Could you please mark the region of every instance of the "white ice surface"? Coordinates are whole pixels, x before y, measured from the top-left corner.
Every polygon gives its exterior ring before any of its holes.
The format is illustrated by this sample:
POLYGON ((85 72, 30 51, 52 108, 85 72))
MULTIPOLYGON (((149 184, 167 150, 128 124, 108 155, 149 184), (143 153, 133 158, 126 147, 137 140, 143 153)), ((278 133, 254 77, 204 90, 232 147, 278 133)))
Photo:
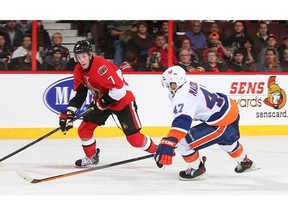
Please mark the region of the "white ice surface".
MULTIPOLYGON (((5 160, 0 163, 0 202, 9 204, 4 206, 15 211, 20 210, 9 205, 15 203, 27 205, 34 203, 43 208, 48 208, 41 215, 54 213, 47 203, 52 203, 55 207, 59 205, 60 209, 72 210, 73 216, 79 210, 79 214, 83 214, 83 204, 92 205, 91 211, 95 211, 95 215, 106 215, 106 206, 103 214, 97 214, 97 209, 107 205, 110 212, 120 213, 121 211, 128 215, 130 208, 122 208, 127 204, 135 206, 139 211, 136 215, 145 215, 150 214, 155 215, 157 211, 173 213, 188 212, 195 207, 202 208, 207 212, 215 213, 218 208, 235 210, 243 206, 231 216, 248 214, 243 208, 257 207, 257 215, 262 210, 266 213, 282 213, 287 201, 288 189, 288 136, 245 136, 240 139, 249 157, 262 169, 254 172, 238 174, 233 171, 237 163, 216 145, 210 147, 201 151, 200 154, 207 156, 206 169, 206 181, 178 181, 178 172, 187 167, 178 153, 174 158, 173 165, 161 169, 157 168, 152 158, 125 164, 56 180, 34 184, 29 183, 18 176, 15 170, 20 168, 32 177, 41 178, 79 170, 74 167, 74 161, 84 156, 79 139, 46 139, 5 160), (150 211, 151 200, 154 211, 150 211)), ((107 164, 145 155, 143 150, 132 148, 123 136, 117 138, 97 138, 97 146, 101 149, 99 165, 107 164)), ((35 140, 2 140, 0 142, 0 159, 35 140)), ((161 138, 154 137, 156 144, 161 138)), ((37 216, 38 211, 32 208, 37 216)), ((133 210, 130 215, 135 215, 133 210)))

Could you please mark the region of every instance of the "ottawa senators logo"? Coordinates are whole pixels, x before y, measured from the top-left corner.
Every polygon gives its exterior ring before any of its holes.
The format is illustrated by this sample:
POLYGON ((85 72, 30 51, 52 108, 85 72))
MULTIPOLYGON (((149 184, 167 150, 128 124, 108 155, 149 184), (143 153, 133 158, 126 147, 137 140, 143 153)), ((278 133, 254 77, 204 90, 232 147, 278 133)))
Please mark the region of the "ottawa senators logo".
POLYGON ((285 106, 287 98, 286 94, 283 89, 282 90, 278 84, 276 84, 276 76, 271 76, 268 80, 267 87, 268 85, 268 96, 264 101, 265 104, 274 108, 275 109, 280 109, 285 106))

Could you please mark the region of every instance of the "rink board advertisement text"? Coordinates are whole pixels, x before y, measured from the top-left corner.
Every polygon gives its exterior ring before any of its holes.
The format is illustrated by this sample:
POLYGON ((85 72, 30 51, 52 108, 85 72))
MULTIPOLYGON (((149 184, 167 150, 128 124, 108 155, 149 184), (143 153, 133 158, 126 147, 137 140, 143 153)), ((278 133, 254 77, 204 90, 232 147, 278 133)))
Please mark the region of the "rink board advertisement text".
MULTIPOLYGON (((0 123, 0 138, 21 138, 22 134, 28 134, 31 138, 36 137, 52 129, 58 127, 58 113, 67 106, 68 102, 74 95, 72 74, 1 74, 0 84, 2 104, 1 109, 2 116, 0 123)), ((188 75, 187 78, 206 86, 216 92, 222 92, 227 94, 239 104, 241 117, 240 122, 242 134, 255 135, 281 135, 288 134, 288 115, 287 110, 288 76, 279 74, 275 75, 271 74, 247 75, 226 75, 208 74, 202 75, 199 74, 195 75, 188 75)), ((142 125, 146 133, 156 136, 163 136, 169 128, 171 123, 172 113, 167 89, 163 88, 161 84, 161 74, 124 74, 125 78, 134 94, 138 105, 138 110, 142 125)), ((122 131, 117 126, 113 119, 109 118, 105 125, 97 130, 97 135, 109 136, 122 135, 122 131)), ((91 100, 91 96, 89 93, 85 102, 80 111, 81 112, 87 108, 91 100)), ((77 137, 77 132, 74 128, 70 133, 70 137, 77 137)), ((79 125, 80 121, 75 122, 75 129, 79 125)), ((62 135, 57 133, 54 137, 62 135)), ((69 133, 65 136, 69 137, 69 133)))

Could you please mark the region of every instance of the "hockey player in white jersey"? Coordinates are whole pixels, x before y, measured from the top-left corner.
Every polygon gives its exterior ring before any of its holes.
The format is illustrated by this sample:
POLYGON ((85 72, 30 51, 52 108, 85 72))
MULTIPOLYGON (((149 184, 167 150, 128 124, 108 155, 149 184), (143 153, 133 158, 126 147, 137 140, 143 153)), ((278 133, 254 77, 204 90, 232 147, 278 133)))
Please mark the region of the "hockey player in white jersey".
POLYGON ((205 173, 206 171, 205 164, 206 156, 202 157, 202 162, 199 156, 199 150, 215 144, 217 144, 233 158, 238 164, 235 168, 235 173, 241 173, 253 170, 255 163, 249 159, 239 140, 240 136, 239 129, 239 111, 236 102, 223 93, 216 93, 209 90, 205 87, 195 82, 186 80, 186 73, 184 69, 179 66, 172 66, 163 73, 162 80, 162 84, 169 89, 169 98, 171 101, 174 117, 170 130, 167 136, 162 139, 154 156, 157 166, 161 168, 164 165, 168 165, 172 164, 172 157, 175 155, 174 150, 176 147, 189 167, 187 170, 180 171, 179 176, 180 180, 186 180, 205 179, 205 173), (198 120, 203 122, 191 128, 192 120, 198 120))

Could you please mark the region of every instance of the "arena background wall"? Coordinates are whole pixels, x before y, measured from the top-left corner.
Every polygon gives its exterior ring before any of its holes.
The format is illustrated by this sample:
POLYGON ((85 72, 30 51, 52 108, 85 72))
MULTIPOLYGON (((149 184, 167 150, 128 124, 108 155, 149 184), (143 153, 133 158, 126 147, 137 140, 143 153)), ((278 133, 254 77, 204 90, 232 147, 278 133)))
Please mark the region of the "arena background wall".
MULTIPOLYGON (((217 91, 226 93, 239 104, 241 116, 240 123, 240 130, 242 135, 288 135, 287 99, 288 87, 288 78, 287 74, 275 73, 244 73, 235 74, 215 73, 198 74, 188 75, 188 79, 193 80, 217 91), (276 87, 281 93, 281 99, 278 107, 274 106, 270 103, 273 91, 276 87)), ((48 96, 52 94, 54 86, 67 78, 72 80, 72 74, 0 74, 1 113, 0 128, 0 139, 10 138, 14 139, 19 138, 37 138, 44 135, 58 127, 58 116, 57 112, 53 111, 53 107, 60 106, 65 107, 68 100, 66 96, 60 95, 54 95, 45 102, 44 95, 48 96)), ((170 127, 172 116, 172 110, 168 96, 168 90, 162 87, 161 82, 161 73, 156 73, 152 74, 135 72, 134 74, 124 74, 125 78, 135 95, 139 110, 138 111, 143 127, 143 132, 151 136, 165 136, 170 127)), ((95 136, 102 137, 110 137, 123 136, 122 131, 116 126, 120 124, 110 117, 105 125, 98 128, 95 133, 95 136)), ((68 132, 65 136, 59 131, 52 135, 51 138, 76 138, 80 119, 74 123, 74 128, 68 132)), ((60 93, 65 87, 57 87, 60 93)), ((72 98, 72 93, 67 96, 72 98)))

